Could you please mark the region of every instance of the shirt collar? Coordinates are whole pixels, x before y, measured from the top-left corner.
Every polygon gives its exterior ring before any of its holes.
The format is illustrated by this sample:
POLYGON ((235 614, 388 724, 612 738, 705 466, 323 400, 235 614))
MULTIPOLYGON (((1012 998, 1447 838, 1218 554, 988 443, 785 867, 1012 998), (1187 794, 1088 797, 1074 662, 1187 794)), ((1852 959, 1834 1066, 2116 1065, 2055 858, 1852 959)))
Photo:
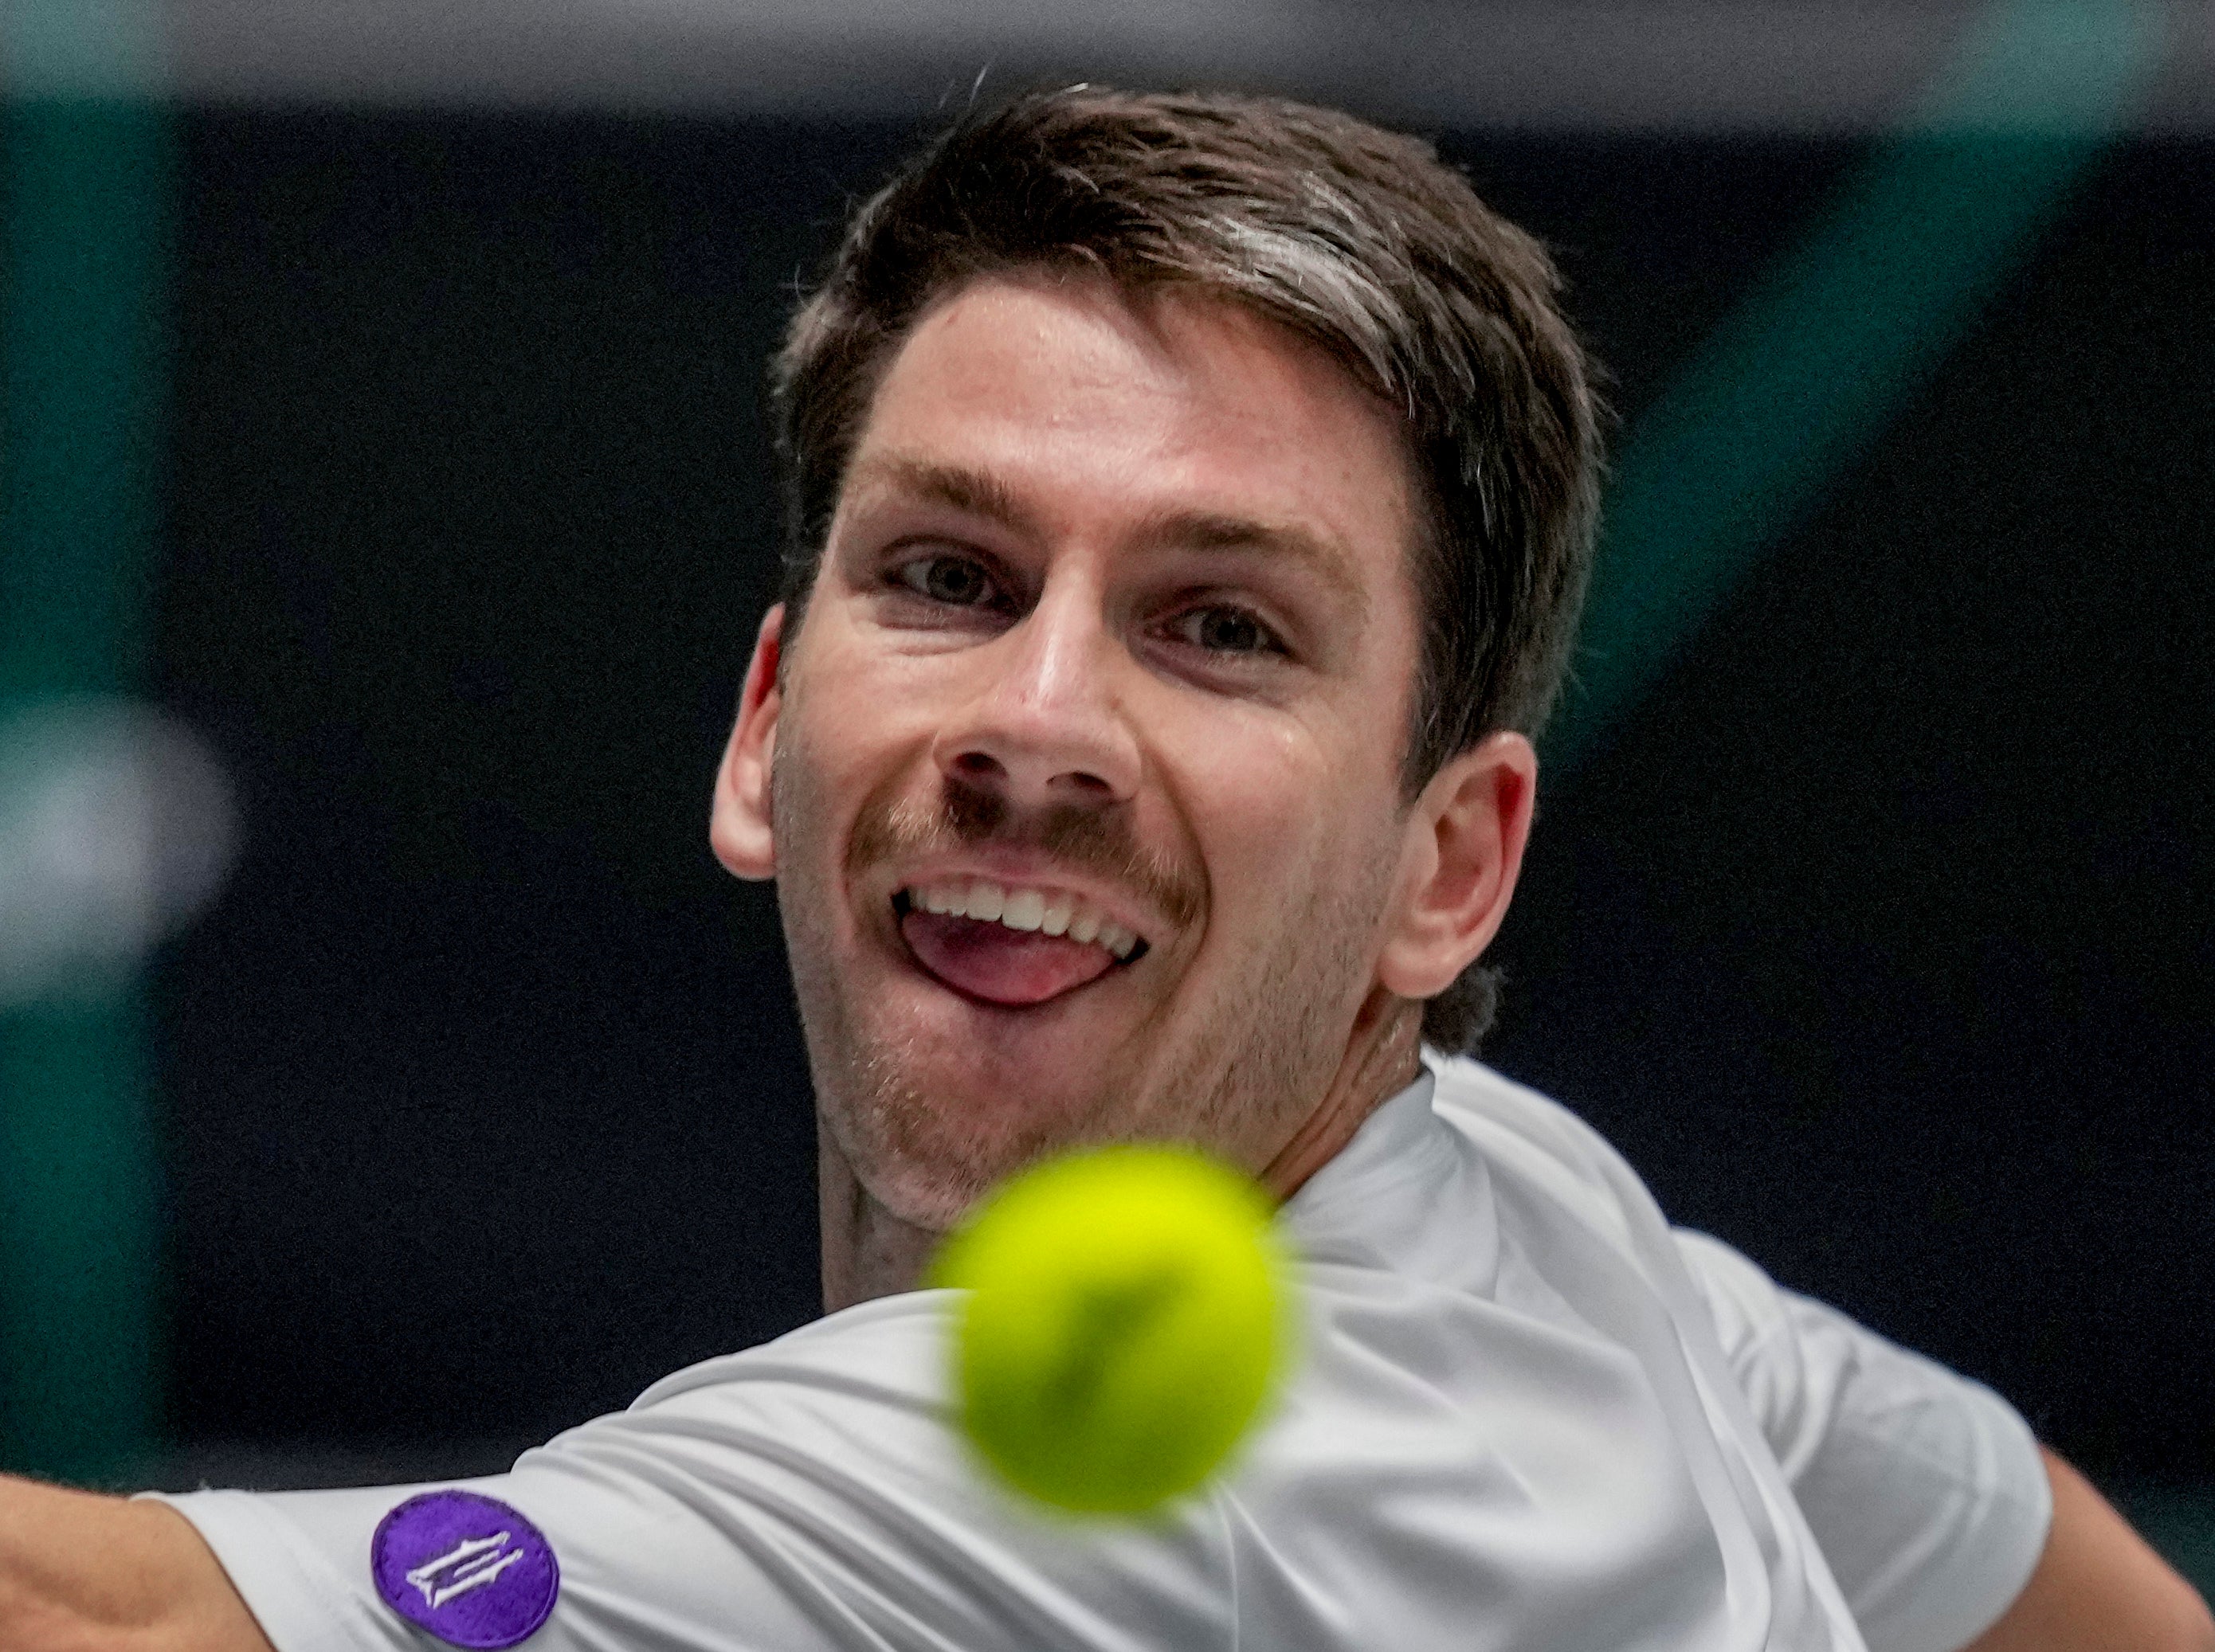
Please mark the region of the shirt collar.
POLYGON ((1379 1208, 1385 1203, 1397 1205, 1453 1173, 1457 1162, 1452 1130, 1433 1111, 1437 1077, 1427 1059, 1415 1080, 1377 1105, 1343 1149, 1313 1175, 1285 1206, 1284 1217, 1311 1255, 1334 1248, 1329 1241, 1336 1235, 1376 1237, 1379 1208))

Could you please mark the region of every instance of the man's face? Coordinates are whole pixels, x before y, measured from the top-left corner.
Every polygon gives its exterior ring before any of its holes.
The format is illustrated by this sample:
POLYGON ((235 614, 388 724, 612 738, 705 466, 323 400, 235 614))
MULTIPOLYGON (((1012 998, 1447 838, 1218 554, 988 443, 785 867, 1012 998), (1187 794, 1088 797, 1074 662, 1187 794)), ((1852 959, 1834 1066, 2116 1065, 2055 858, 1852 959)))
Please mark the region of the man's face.
POLYGON ((770 787, 776 876, 823 1123, 869 1194, 918 1227, 949 1227, 991 1182, 1058 1145, 1151 1136, 1196 1141, 1257 1172, 1276 1156, 1328 1087, 1367 998, 1407 835, 1396 787, 1418 636, 1407 560, 1415 522, 1408 466, 1389 413, 1322 353, 1240 309, 1193 297, 1127 299, 1101 280, 1035 278, 974 283, 927 314, 888 367, 856 448, 803 626, 784 639, 770 787))

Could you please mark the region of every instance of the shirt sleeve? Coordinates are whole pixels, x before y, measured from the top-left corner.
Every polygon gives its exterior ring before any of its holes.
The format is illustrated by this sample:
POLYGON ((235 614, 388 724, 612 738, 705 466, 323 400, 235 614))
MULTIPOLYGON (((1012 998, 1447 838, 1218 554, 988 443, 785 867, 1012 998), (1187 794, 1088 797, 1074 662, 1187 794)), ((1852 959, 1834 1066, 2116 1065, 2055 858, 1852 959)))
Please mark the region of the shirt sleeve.
POLYGON ((861 1652, 891 1648, 1002 1652, 1051 1645, 1104 1652, 1229 1644, 1219 1523, 1204 1508, 1155 1526, 1104 1535, 1071 1531, 1020 1509, 973 1470, 945 1422, 932 1293, 858 1308, 763 1348, 712 1361, 657 1385, 628 1411, 594 1420, 526 1454, 505 1476, 426 1485, 265 1495, 218 1490, 164 1497, 201 1532, 278 1652, 421 1652, 441 1644, 410 1625, 380 1592, 372 1569, 372 1537, 386 1514, 424 1492, 451 1489, 497 1500, 535 1527, 556 1559, 559 1590, 523 1652, 861 1652))
POLYGON ((2022 1591, 2040 1557, 2052 1517, 2051 1490, 2035 1439, 2018 1413, 1991 1389, 1887 1340, 1828 1306, 1782 1288, 1745 1256, 1705 1234, 1677 1229, 1677 1244, 1708 1300, 1724 1352, 1873 1652, 1956 1652, 1997 1619, 2022 1591))

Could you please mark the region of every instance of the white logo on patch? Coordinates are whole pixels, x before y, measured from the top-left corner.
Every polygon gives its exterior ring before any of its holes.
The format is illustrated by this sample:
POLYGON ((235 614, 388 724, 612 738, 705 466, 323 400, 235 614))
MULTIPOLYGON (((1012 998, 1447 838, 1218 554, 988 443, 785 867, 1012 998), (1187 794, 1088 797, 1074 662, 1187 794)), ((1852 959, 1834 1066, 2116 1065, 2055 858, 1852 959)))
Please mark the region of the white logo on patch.
POLYGON ((504 1530, 488 1538, 465 1539, 447 1552, 406 1572, 406 1581, 420 1592, 428 1608, 434 1610, 455 1598, 494 1582, 505 1569, 525 1557, 523 1548, 506 1549, 512 1533, 504 1530))

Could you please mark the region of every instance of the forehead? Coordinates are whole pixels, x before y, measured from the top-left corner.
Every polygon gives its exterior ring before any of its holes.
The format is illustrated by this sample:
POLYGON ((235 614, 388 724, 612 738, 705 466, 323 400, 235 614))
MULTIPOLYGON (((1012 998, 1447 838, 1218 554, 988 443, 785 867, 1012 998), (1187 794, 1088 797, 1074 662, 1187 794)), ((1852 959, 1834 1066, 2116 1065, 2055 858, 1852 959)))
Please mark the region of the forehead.
POLYGON ((1296 545, 1314 552, 1334 583, 1367 591, 1402 581, 1415 524, 1412 468, 1395 413, 1321 348, 1243 306, 1175 288, 1129 295, 1101 278, 981 278, 942 299, 919 320, 882 376, 848 468, 839 514, 884 496, 922 493, 1046 535, 1089 527, 1182 522, 1200 540, 1296 545))

